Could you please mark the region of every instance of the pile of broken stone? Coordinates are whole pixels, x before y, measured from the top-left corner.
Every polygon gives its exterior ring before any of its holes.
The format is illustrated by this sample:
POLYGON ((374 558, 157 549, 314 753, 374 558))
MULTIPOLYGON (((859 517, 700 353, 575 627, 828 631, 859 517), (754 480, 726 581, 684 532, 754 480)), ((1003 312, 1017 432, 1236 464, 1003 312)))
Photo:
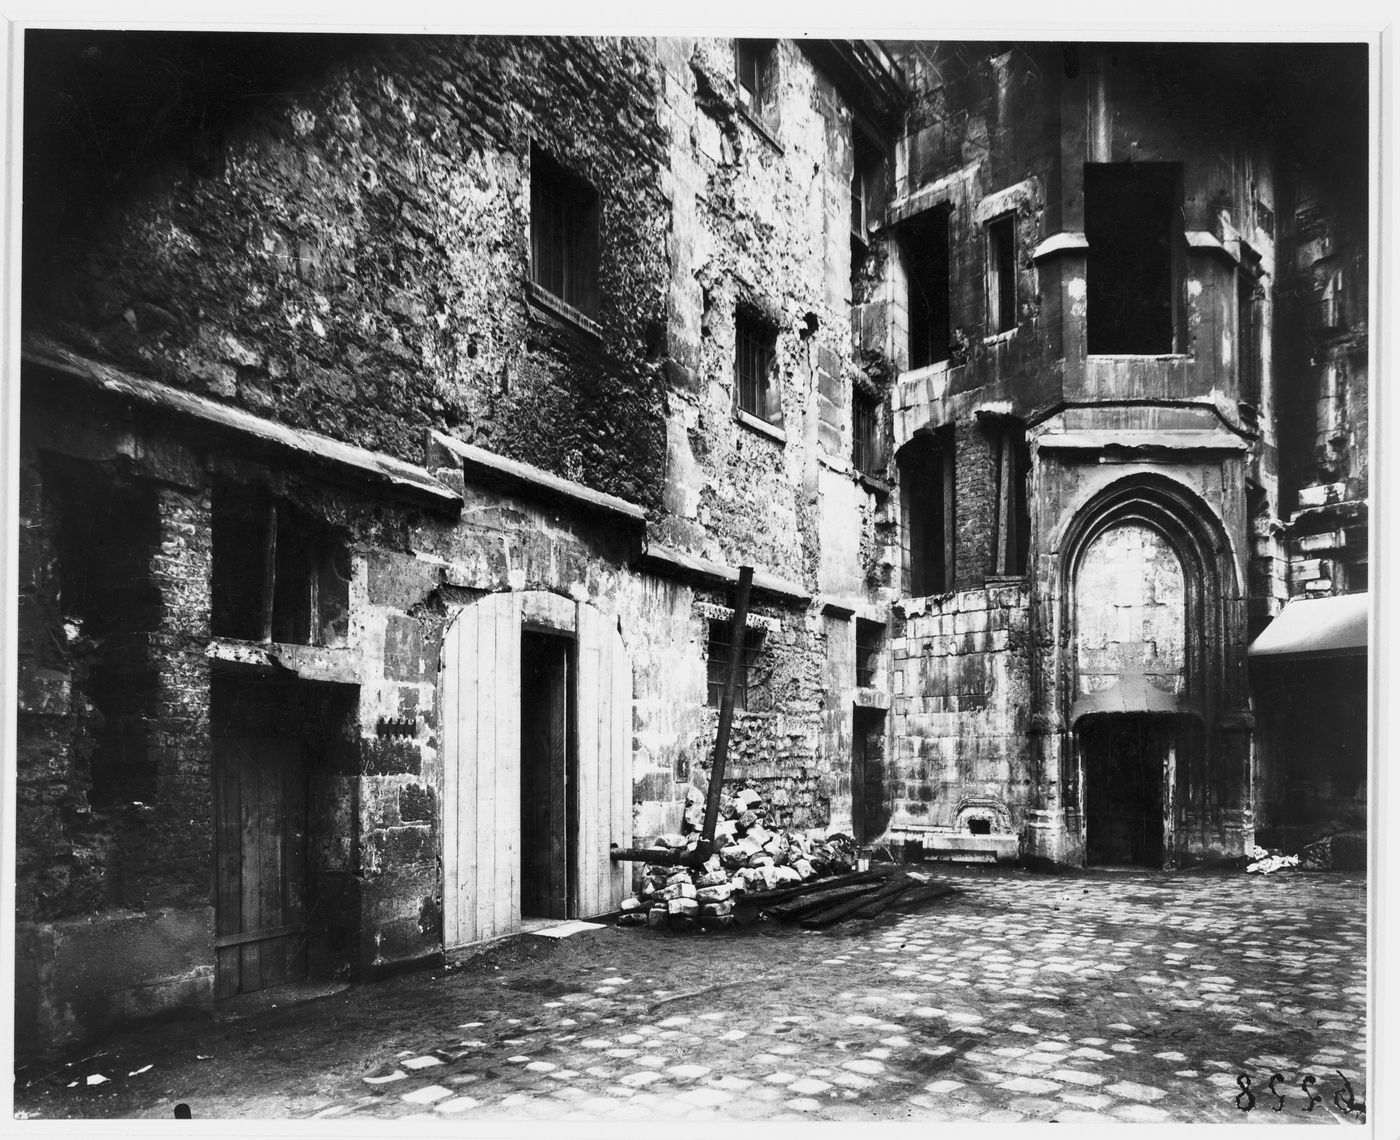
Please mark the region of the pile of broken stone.
MULTIPOLYGON (((623 902, 619 925, 643 925, 681 930, 732 926, 735 921, 735 903, 744 896, 850 872, 856 867, 857 846, 849 836, 834 829, 785 829, 773 826, 769 807, 757 791, 747 788, 721 799, 712 854, 699 866, 645 864, 636 896, 623 902)), ((694 852, 700 843, 704 812, 704 795, 692 787, 684 817, 685 833, 657 836, 644 846, 677 850, 681 855, 694 852)))

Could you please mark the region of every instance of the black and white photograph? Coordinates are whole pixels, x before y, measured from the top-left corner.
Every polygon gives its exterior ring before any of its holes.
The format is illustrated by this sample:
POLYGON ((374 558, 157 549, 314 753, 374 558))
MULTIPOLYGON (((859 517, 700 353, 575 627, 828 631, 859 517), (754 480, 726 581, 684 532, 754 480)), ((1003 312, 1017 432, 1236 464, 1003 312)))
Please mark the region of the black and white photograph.
POLYGON ((1373 654, 1380 579, 1371 377, 1379 373, 1381 38, 1376 27, 1200 34, 1004 26, 976 37, 910 12, 886 34, 836 36, 795 12, 687 31, 562 21, 516 32, 401 25, 366 26, 25 21, 11 26, 5 466, 5 933, 13 1055, 11 1123, 164 1120, 393 1134, 708 1137, 887 1125, 1376 1124, 1378 797, 1384 695, 1373 654))

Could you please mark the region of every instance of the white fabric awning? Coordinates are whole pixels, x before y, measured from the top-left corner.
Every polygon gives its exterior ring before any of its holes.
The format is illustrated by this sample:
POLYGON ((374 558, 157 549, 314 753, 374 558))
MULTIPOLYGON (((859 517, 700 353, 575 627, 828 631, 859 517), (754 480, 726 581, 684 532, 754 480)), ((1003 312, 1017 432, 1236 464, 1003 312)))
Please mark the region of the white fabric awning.
POLYGON ((1256 660, 1280 660, 1365 654, 1368 647, 1369 594, 1363 592, 1315 599, 1295 599, 1289 602, 1272 622, 1249 647, 1249 656, 1256 660))

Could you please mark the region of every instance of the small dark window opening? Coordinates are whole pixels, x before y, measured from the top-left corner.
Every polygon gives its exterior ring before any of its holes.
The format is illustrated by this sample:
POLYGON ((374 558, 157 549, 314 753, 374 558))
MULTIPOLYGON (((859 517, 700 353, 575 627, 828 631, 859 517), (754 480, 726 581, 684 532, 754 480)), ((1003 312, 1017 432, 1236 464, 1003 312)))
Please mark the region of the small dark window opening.
POLYGON ((1087 347, 1090 354, 1166 354, 1175 350, 1182 235, 1179 166, 1162 163, 1085 164, 1085 232, 1089 247, 1087 267, 1087 347))
POLYGON ((972 818, 967 821, 968 833, 975 835, 991 835, 991 821, 983 818, 972 818))
POLYGON ((852 152, 851 210, 851 232, 853 242, 858 243, 862 256, 866 250, 871 228, 875 221, 874 215, 882 163, 882 156, 879 148, 859 129, 853 131, 852 152))
POLYGON ((217 637, 291 644, 333 645, 344 641, 348 628, 350 566, 347 550, 330 529, 287 503, 241 489, 221 488, 213 496, 211 632, 217 637))
POLYGON ((993 574, 1011 576, 1025 575, 1027 568, 1030 528, 1027 482, 1030 464, 1024 429, 1018 425, 1007 425, 996 432, 993 441, 993 455, 997 510, 994 522, 993 549, 993 574))
POLYGON ((884 641, 885 627, 882 623, 858 618, 856 622, 856 645, 855 682, 858 687, 866 688, 874 686, 877 677, 884 641))
POLYGON ((878 473, 884 464, 881 445, 879 409, 881 401, 857 387, 852 392, 852 434, 853 446, 852 461, 857 471, 870 475, 878 473))
POLYGON ((1237 350, 1240 400, 1249 405, 1257 412, 1261 398, 1262 376, 1261 314, 1264 297, 1264 291, 1261 282, 1261 257, 1242 242, 1238 275, 1238 297, 1237 350))
POLYGON ((761 117, 770 100, 775 62, 774 42, 770 40, 735 39, 736 77, 740 104, 755 117, 761 117))
POLYGON ((1006 214, 988 223, 986 227, 988 333, 998 333, 1015 328, 1017 323, 1016 302, 1016 219, 1014 214, 1006 214))
POLYGON ((950 278, 949 211, 946 207, 923 212, 901 228, 899 244, 907 281, 908 366, 912 371, 946 359, 950 356, 950 278))
MULTIPOLYGON (((727 620, 712 620, 709 624, 707 651, 707 705, 720 708, 725 684, 729 657, 731 625, 727 620)), ((735 709, 747 711, 760 686, 761 655, 764 645, 764 628, 746 627, 744 650, 735 690, 735 709)), ((755 708, 761 702, 755 701, 755 708)))
POLYGON ((158 764, 149 752, 150 722, 158 716, 162 688, 158 669, 149 652, 149 635, 160 628, 167 603, 152 568, 160 556, 162 530, 156 492, 148 483, 123 483, 105 466, 45 454, 41 470, 46 508, 55 519, 54 544, 57 564, 58 606, 65 628, 53 633, 54 641, 65 645, 72 687, 89 701, 74 701, 74 707, 94 709, 89 801, 96 810, 131 801, 152 802, 159 788, 158 764))
POLYGON ((917 437, 902 449, 897 458, 900 482, 904 548, 903 584, 906 595, 917 597, 948 592, 953 588, 955 527, 954 500, 954 445, 950 427, 938 432, 917 437))
POLYGON ((742 411, 772 423, 780 422, 781 416, 777 386, 774 382, 776 338, 775 332, 745 308, 736 308, 735 323, 735 371, 737 404, 742 411))
POLYGON ((536 285, 589 317, 596 317, 598 309, 599 211, 597 193, 586 181, 571 173, 536 147, 531 147, 531 279, 536 285))

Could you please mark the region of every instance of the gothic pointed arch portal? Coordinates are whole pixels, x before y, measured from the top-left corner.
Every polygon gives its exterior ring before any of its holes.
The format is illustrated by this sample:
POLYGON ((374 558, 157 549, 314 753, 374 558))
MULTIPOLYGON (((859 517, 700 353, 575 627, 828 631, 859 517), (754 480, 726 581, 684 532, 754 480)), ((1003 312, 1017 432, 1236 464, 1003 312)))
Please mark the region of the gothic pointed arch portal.
POLYGON ((1244 633, 1235 562, 1217 514, 1190 489, 1164 476, 1140 473, 1101 490, 1072 520, 1061 540, 1058 668, 1051 679, 1063 734, 1059 785, 1066 829, 1085 862, 1170 866, 1238 851, 1251 818, 1248 743, 1227 731, 1230 714, 1242 701, 1238 680, 1244 633))
POLYGON ((523 918, 587 918, 619 908, 624 894, 625 865, 610 861, 611 847, 631 847, 631 665, 614 620, 594 607, 543 591, 492 594, 459 611, 444 634, 439 682, 441 716, 443 944, 449 950, 519 931, 523 918))

